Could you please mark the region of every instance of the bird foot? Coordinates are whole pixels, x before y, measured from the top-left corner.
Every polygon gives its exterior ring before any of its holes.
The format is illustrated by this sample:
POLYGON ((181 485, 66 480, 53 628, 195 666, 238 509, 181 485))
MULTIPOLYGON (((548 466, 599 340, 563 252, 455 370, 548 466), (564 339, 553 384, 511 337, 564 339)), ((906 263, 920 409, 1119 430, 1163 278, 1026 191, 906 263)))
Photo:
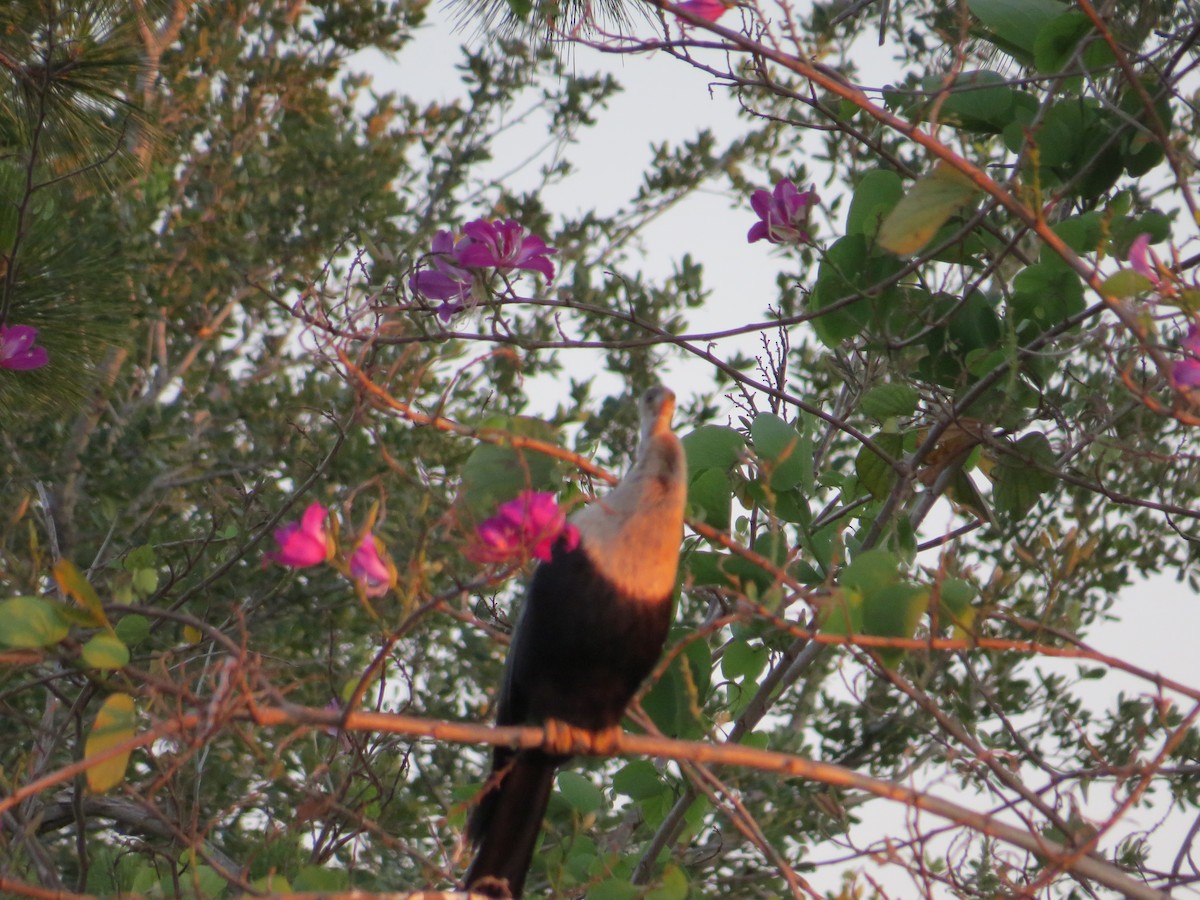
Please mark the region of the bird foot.
POLYGON ((583 728, 555 719, 547 719, 543 725, 545 733, 543 748, 548 754, 561 756, 584 755, 609 756, 619 750, 623 733, 619 725, 597 731, 583 728))

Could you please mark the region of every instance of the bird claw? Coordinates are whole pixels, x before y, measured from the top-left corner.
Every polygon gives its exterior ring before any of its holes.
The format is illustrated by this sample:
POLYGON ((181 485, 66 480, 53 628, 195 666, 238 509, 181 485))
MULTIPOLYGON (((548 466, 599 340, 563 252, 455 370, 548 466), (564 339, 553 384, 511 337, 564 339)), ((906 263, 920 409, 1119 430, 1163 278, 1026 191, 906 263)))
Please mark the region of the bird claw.
POLYGON ((597 731, 586 729, 555 719, 547 719, 544 723, 544 737, 543 748, 548 754, 562 756, 584 755, 607 756, 612 755, 620 748, 622 732, 619 725, 597 731))

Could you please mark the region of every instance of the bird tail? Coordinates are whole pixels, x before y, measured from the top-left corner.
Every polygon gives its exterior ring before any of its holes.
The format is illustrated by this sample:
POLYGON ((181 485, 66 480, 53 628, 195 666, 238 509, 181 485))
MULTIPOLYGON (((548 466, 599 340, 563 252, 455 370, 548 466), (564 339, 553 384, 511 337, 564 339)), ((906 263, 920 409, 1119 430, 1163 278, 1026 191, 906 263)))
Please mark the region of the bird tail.
POLYGON ((486 896, 519 898, 522 894, 525 880, 551 793, 557 762, 541 753, 519 753, 504 766, 498 765, 493 770, 501 776, 499 784, 488 790, 474 810, 468 826, 468 835, 478 848, 464 880, 464 888, 486 896))

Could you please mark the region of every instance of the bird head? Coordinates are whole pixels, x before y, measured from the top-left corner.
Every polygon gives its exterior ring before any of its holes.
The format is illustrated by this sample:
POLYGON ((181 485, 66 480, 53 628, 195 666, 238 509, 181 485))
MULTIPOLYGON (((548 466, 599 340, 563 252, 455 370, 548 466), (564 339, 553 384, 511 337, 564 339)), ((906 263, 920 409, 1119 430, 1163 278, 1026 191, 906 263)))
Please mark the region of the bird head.
POLYGON ((670 431, 676 399, 674 392, 662 385, 656 385, 644 391, 640 403, 640 440, 644 446, 653 435, 670 431))

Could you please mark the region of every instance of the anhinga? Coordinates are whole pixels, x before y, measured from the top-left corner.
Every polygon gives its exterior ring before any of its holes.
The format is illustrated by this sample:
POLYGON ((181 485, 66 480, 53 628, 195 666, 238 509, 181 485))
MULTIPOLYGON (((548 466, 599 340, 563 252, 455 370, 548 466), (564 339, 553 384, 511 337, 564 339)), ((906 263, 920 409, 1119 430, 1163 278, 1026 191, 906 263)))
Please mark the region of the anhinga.
MULTIPOLYGON (((549 560, 537 566, 514 629, 497 706, 497 725, 543 724, 612 735, 628 703, 660 657, 670 624, 686 497, 686 462, 682 446, 670 428, 676 396, 659 385, 642 396, 640 443, 634 464, 615 489, 570 517, 580 534, 579 546, 567 551, 561 538, 549 560)), ((494 752, 491 778, 467 828, 477 851, 464 881, 466 888, 491 897, 520 897, 552 787, 555 769, 569 757, 538 750, 517 751, 498 747, 494 752)))

